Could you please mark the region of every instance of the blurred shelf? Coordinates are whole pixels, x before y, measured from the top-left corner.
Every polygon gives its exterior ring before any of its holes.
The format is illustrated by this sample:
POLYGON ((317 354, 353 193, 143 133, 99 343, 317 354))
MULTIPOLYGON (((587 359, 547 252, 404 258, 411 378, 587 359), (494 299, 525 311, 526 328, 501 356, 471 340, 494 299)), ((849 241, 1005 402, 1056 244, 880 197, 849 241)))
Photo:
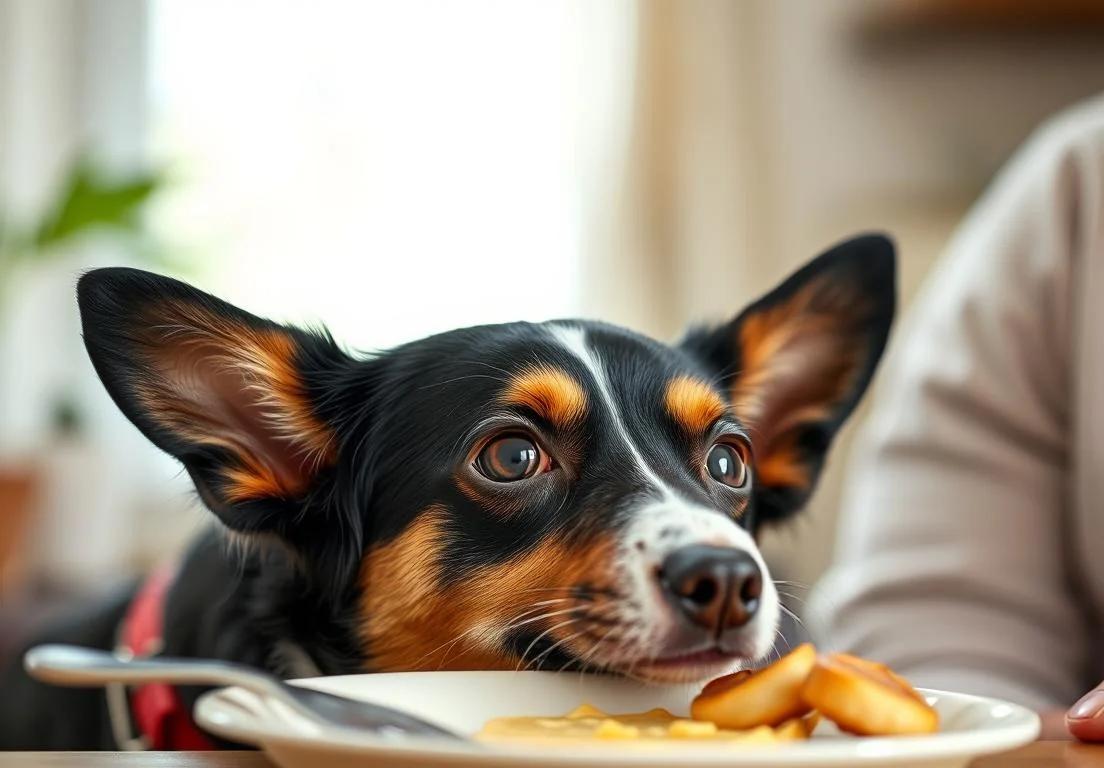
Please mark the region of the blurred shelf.
POLYGON ((1083 41, 1098 44, 1104 40, 1104 3, 1100 0, 883 0, 873 4, 873 9, 861 16, 852 29, 853 41, 863 52, 887 53, 908 50, 914 51, 949 42, 962 44, 1023 43, 1047 44, 1083 41))

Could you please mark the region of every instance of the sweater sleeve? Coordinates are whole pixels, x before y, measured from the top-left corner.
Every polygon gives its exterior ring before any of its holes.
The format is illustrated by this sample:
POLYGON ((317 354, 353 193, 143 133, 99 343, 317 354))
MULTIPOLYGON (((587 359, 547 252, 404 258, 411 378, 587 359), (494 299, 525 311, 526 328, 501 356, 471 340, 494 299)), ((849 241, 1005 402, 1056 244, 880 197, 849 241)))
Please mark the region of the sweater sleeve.
POLYGON ((855 449, 843 499, 835 565, 812 593, 808 614, 814 632, 825 645, 886 662, 917 685, 1002 697, 1040 709, 1070 706, 1096 680, 1086 680, 1087 630, 1067 574, 1068 482, 1071 366, 1075 366, 1073 287, 1079 260, 1092 256, 1085 220, 1098 221, 1104 165, 1104 104, 1103 100, 1059 117, 1038 131, 1005 168, 956 233, 902 327, 877 388, 876 401, 855 449))

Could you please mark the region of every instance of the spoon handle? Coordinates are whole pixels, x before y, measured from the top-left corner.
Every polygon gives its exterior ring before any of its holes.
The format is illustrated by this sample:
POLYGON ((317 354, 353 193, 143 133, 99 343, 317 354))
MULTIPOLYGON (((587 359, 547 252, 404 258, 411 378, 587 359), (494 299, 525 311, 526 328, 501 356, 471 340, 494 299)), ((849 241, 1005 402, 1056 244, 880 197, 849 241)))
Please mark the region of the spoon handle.
POLYGON ((152 658, 121 659, 106 651, 66 645, 41 645, 31 649, 24 657, 24 665, 29 675, 41 681, 58 685, 90 687, 118 683, 131 684, 161 682, 204 685, 237 686, 259 694, 285 698, 278 682, 264 674, 229 662, 176 659, 170 657, 152 658))
POLYGON ((24 657, 24 665, 29 675, 43 682, 60 685, 85 687, 118 684, 161 683, 206 685, 241 688, 259 696, 279 701, 306 718, 333 728, 367 731, 390 737, 417 734, 455 739, 460 737, 454 733, 410 715, 366 702, 355 701, 323 692, 293 687, 264 672, 230 662, 166 657, 121 659, 107 651, 64 645, 42 645, 31 649, 24 657))

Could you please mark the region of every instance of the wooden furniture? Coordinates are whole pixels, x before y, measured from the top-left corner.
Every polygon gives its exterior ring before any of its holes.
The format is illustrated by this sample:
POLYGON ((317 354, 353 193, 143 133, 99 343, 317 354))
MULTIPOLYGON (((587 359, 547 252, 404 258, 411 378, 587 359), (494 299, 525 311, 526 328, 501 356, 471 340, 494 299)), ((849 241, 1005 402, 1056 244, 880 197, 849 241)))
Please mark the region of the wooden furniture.
POLYGON ((1097 0, 883 0, 872 5, 860 18, 852 31, 859 45, 882 50, 904 46, 926 47, 936 44, 951 42, 974 44, 989 42, 1006 43, 1016 41, 1068 44, 1077 40, 1097 45, 1104 36, 1104 5, 1097 0))
POLYGON ((24 574, 23 549, 26 543, 26 532, 30 524, 37 486, 37 476, 31 472, 0 466, 0 598, 7 598, 22 586, 24 574))

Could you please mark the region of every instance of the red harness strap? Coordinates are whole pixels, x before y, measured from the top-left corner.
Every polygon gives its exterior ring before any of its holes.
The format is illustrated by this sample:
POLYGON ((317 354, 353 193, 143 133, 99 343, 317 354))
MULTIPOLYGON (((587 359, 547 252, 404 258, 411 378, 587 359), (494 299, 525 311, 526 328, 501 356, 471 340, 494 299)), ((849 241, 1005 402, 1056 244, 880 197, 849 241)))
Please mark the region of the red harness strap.
MULTIPOLYGON (((175 689, 167 684, 146 684, 135 689, 130 696, 131 708, 134 724, 153 750, 209 751, 217 749, 197 728, 175 689)), ((162 629, 165 599, 176 573, 175 568, 167 567, 156 571, 144 584, 131 604, 121 630, 120 638, 122 649, 136 657, 149 656, 159 652, 162 640, 162 629)))

